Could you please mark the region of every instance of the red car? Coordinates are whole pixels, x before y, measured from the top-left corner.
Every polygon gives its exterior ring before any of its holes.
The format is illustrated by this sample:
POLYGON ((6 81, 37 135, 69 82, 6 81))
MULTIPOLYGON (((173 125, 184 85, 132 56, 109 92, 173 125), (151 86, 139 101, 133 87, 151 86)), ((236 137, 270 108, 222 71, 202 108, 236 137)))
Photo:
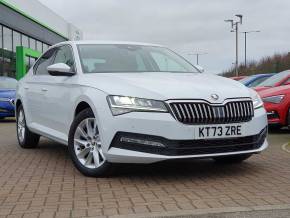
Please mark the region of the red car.
POLYGON ((271 77, 270 77, 261 83, 258 85, 260 86, 253 88, 257 91, 265 90, 270 88, 285 85, 290 85, 290 70, 287 70, 276 74, 271 77))
POLYGON ((248 76, 235 76, 233 77, 228 77, 231 79, 238 81, 248 76))
POLYGON ((264 103, 264 106, 267 112, 268 119, 268 123, 271 125, 276 125, 280 127, 285 126, 290 126, 290 85, 287 85, 283 86, 275 87, 259 91, 258 92, 264 103))

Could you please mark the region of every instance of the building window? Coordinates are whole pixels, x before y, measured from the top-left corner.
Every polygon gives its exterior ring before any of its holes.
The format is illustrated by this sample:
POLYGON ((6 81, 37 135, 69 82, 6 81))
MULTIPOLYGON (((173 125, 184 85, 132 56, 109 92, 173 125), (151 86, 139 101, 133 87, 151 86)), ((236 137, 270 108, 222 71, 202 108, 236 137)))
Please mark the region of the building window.
POLYGON ((43 52, 47 51, 49 46, 47 44, 43 43, 43 52))
POLYGON ((42 46, 42 42, 38 41, 37 40, 36 46, 36 50, 40 52, 42 52, 43 51, 42 46))
POLYGON ((30 43, 29 47, 30 46, 29 48, 35 50, 36 50, 36 40, 32 38, 30 38, 29 37, 30 43))
POLYGON ((3 43, 4 50, 11 51, 12 51, 12 30, 5 27, 3 29, 4 45, 3 43))
MULTIPOLYGON (((21 46, 42 52, 46 51, 48 49, 48 45, 42 42, 16 31, 9 28, 0 24, 0 76, 7 76, 15 78, 16 76, 16 48, 17 46, 21 46)), ((34 64, 35 60, 34 58, 26 57, 25 60, 27 67, 27 71, 34 64)))
POLYGON ((16 63, 14 59, 13 58, 13 45, 12 34, 12 30, 8 28, 4 27, 3 30, 3 70, 2 74, 5 76, 14 77, 15 77, 15 73, 16 63))
POLYGON ((11 73, 10 71, 11 76, 15 76, 16 74, 16 48, 17 46, 21 46, 21 37, 20 33, 19 33, 15 31, 13 31, 13 37, 12 35, 13 42, 12 40, 13 45, 12 60, 13 66, 12 64, 11 73))
POLYGON ((2 28, 3 28, 1 24, 0 27, 0 49, 2 49, 2 38, 3 40, 2 33, 2 28))
POLYGON ((13 51, 16 52, 16 48, 17 46, 21 46, 21 37, 20 33, 19 33, 15 31, 13 31, 13 51))
POLYGON ((3 43, 2 45, 3 41, 3 36, 2 31, 3 27, 4 26, 0 25, 0 76, 3 75, 3 62, 2 64, 3 58, 3 45, 2 47, 3 43))
POLYGON ((27 47, 28 49, 29 45, 28 38, 26 35, 22 34, 22 46, 27 47))

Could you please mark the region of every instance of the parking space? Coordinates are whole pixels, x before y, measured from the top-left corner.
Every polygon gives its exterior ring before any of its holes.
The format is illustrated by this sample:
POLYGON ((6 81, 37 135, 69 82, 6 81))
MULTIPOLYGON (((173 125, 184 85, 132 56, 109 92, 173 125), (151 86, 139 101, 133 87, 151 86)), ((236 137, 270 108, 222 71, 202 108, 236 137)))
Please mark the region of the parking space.
POLYGON ((150 165, 124 165, 119 167, 115 175, 110 178, 87 178, 80 174, 73 166, 65 146, 43 139, 37 149, 22 150, 17 144, 15 133, 15 123, 11 121, 2 121, 0 127, 0 217, 68 217, 129 216, 135 217, 139 216, 180 215, 222 211, 226 212, 279 209, 290 209, 290 154, 282 146, 290 141, 290 134, 287 130, 274 132, 269 136, 270 145, 269 149, 260 155, 256 155, 241 165, 218 165, 210 160, 193 160, 174 162, 167 162, 150 165))

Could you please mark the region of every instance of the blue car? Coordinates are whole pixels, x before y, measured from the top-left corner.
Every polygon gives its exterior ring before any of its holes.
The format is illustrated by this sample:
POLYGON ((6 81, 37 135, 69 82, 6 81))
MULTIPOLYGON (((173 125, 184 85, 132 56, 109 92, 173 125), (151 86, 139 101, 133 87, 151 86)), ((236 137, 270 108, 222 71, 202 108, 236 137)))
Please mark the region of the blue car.
POLYGON ((255 87, 257 86, 265 80, 274 75, 274 73, 270 73, 272 74, 258 74, 249 76, 244 78, 238 81, 240 82, 246 86, 249 87, 255 87))
POLYGON ((7 77, 0 77, 0 119, 4 119, 6 117, 14 117, 15 115, 15 100, 16 92, 17 80, 7 77))

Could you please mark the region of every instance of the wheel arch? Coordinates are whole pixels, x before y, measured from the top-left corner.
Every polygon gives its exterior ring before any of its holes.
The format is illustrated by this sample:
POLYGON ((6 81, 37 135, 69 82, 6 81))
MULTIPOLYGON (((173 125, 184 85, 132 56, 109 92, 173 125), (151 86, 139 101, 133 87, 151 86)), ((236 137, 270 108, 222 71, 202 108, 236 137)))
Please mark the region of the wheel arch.
POLYGON ((100 128, 101 135, 103 135, 103 128, 102 128, 104 121, 104 116, 106 116, 106 113, 110 113, 108 111, 108 104, 106 98, 106 94, 102 93, 104 92, 97 91, 94 89, 88 89, 88 91, 83 91, 82 95, 78 96, 75 100, 70 112, 70 121, 68 124, 68 129, 71 128, 72 123, 75 119, 77 114, 82 110, 86 108, 91 108, 97 121, 98 125, 100 128))
POLYGON ((90 108, 93 112, 93 110, 90 104, 85 101, 80 101, 77 105, 74 111, 74 117, 75 117, 82 111, 88 108, 90 108))
POLYGON ((72 121, 78 113, 82 110, 88 108, 90 108, 93 112, 96 118, 97 118, 98 120, 100 111, 103 106, 104 102, 101 99, 105 98, 102 92, 96 92, 96 90, 94 89, 86 89, 83 93, 83 94, 77 97, 74 101, 75 102, 71 112, 71 115, 72 121))

